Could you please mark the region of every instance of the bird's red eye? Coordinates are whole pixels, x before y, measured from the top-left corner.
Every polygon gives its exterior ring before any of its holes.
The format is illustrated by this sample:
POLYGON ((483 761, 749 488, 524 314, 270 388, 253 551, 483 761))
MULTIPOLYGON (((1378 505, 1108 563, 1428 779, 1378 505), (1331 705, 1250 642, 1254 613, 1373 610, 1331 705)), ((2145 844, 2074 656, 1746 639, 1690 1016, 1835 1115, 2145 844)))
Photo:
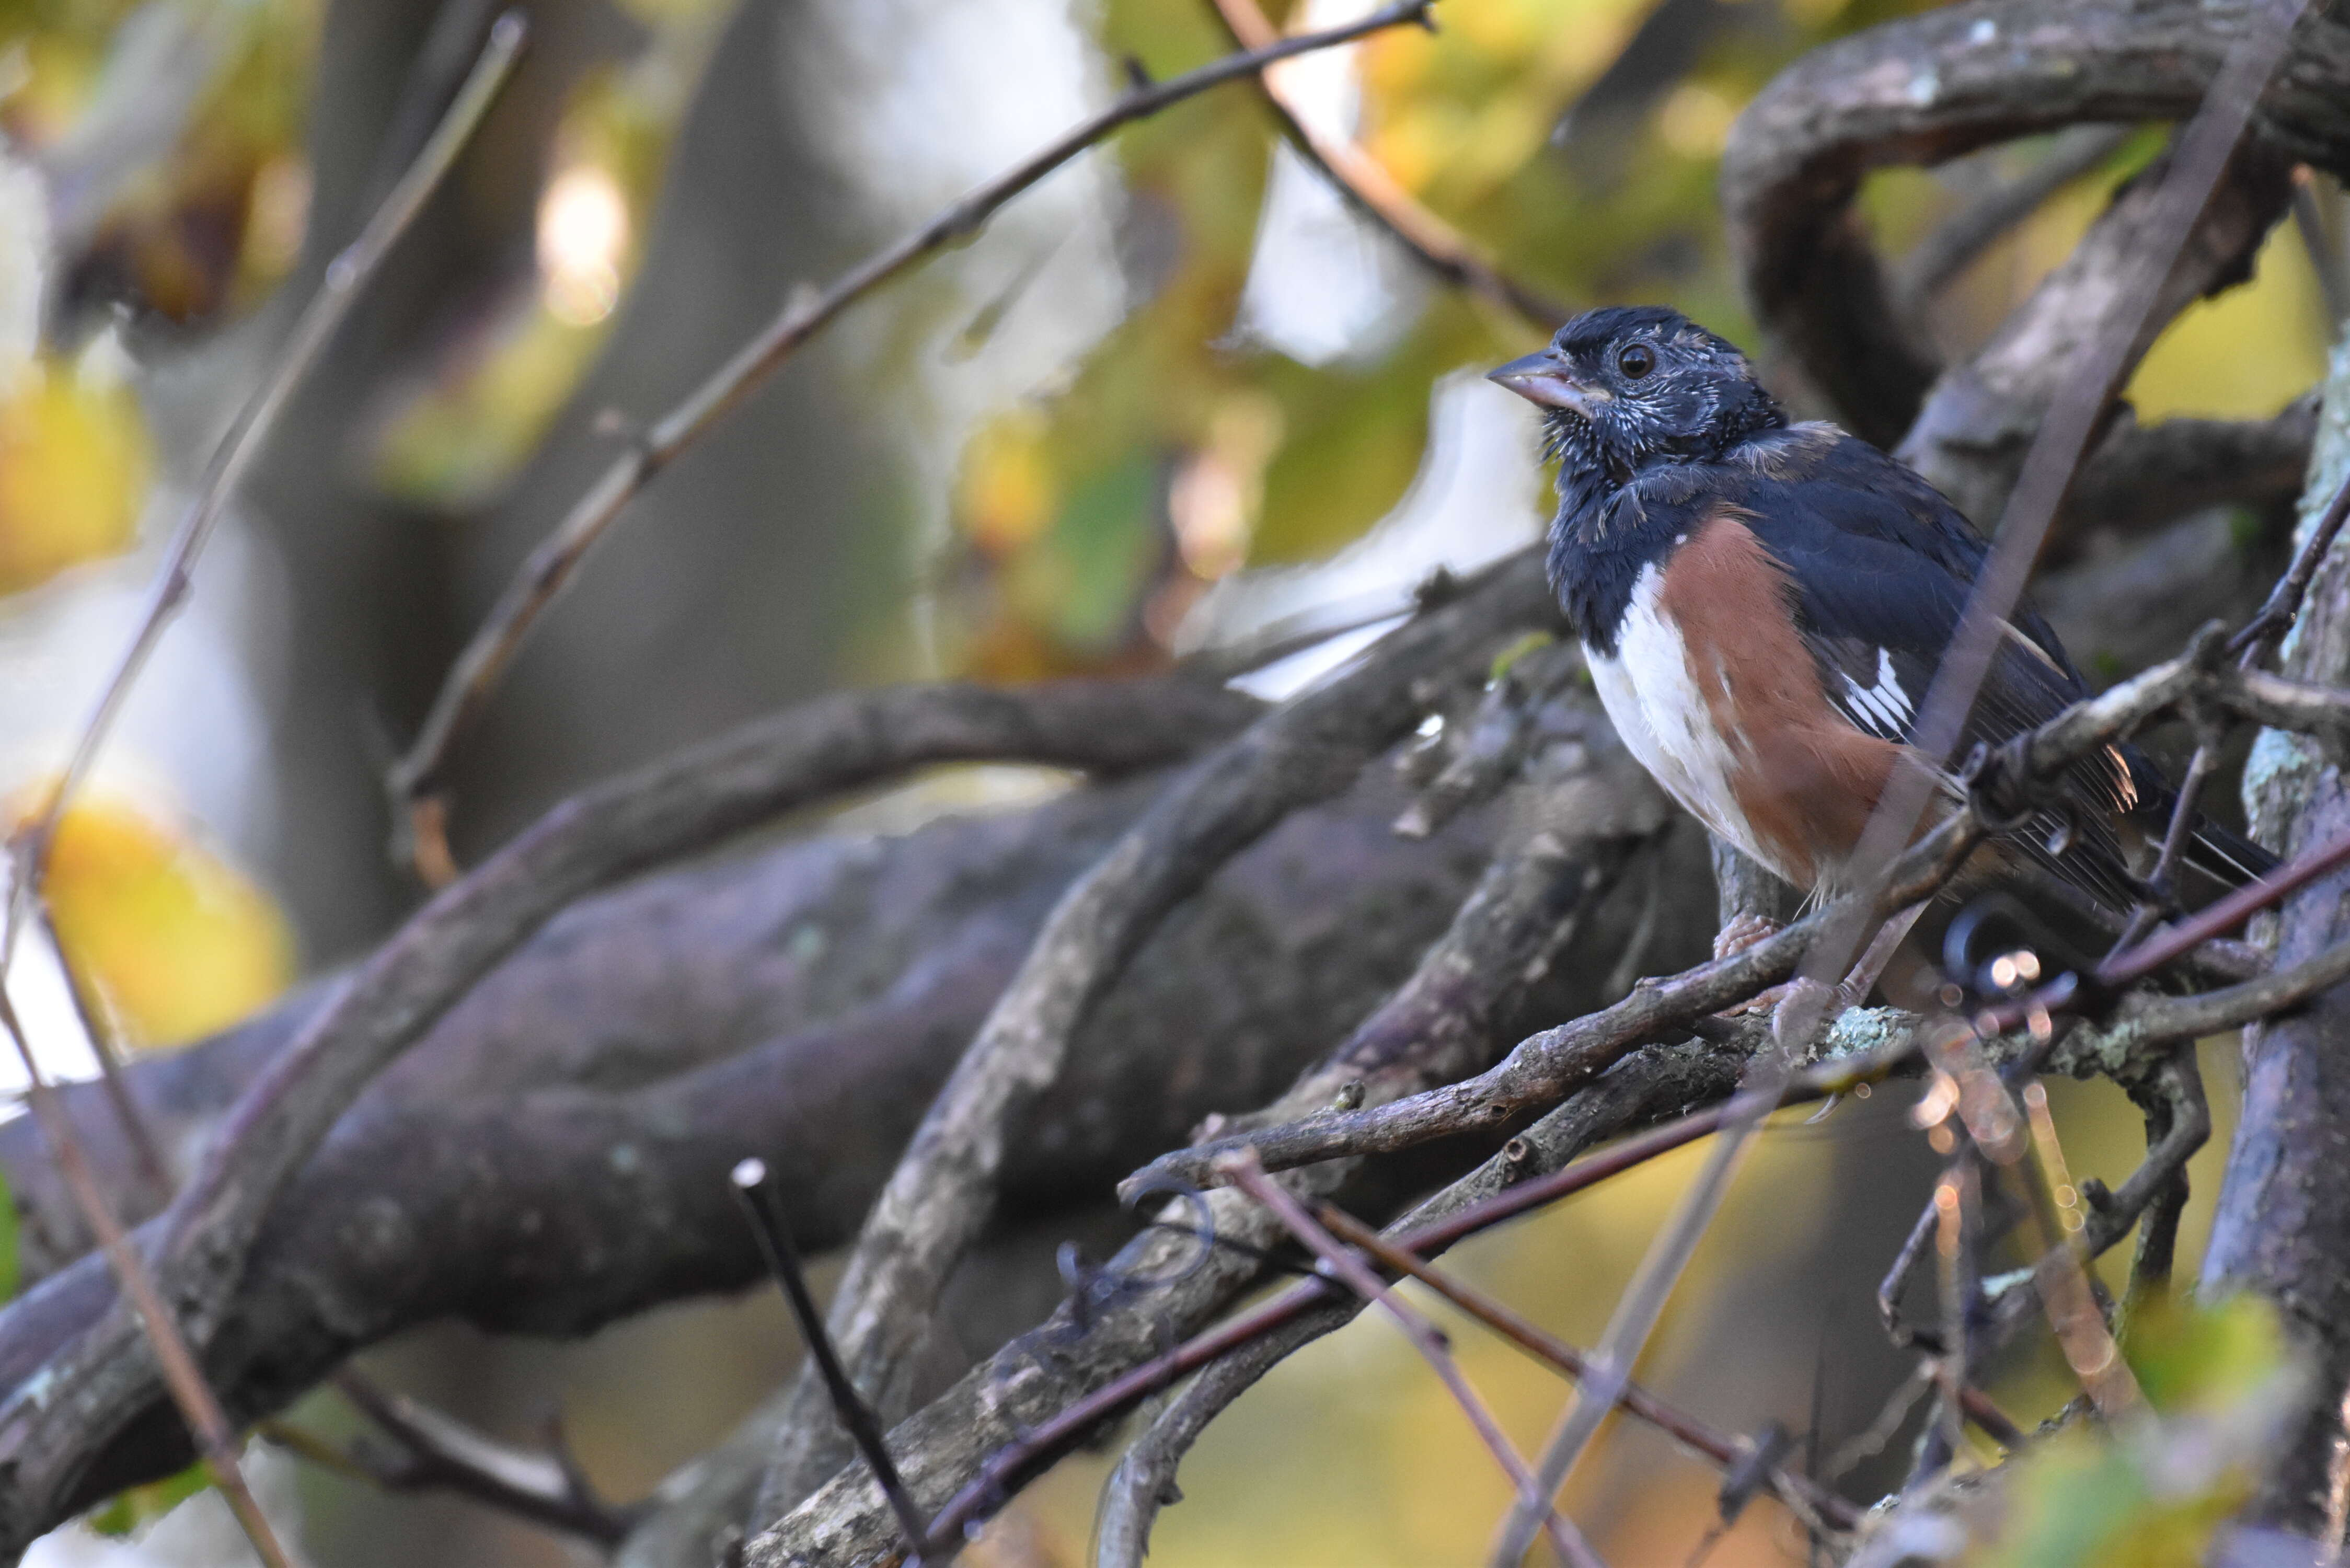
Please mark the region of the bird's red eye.
POLYGON ((1655 367, 1656 359, 1653 350, 1644 344, 1635 343, 1625 347, 1618 351, 1616 361, 1617 369, 1621 375, 1629 379, 1638 379, 1649 374, 1655 367))

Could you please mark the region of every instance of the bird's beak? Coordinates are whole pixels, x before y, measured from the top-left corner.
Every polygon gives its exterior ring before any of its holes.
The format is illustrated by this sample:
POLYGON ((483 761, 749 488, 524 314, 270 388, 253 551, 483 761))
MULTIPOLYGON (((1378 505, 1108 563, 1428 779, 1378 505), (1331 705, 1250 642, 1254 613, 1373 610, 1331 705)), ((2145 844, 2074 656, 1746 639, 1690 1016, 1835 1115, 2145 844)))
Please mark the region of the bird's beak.
POLYGON ((1487 379, 1541 406, 1571 411, 1587 419, 1593 416, 1596 405, 1609 395, 1574 378, 1561 356, 1554 350, 1544 349, 1513 361, 1489 372, 1487 379))

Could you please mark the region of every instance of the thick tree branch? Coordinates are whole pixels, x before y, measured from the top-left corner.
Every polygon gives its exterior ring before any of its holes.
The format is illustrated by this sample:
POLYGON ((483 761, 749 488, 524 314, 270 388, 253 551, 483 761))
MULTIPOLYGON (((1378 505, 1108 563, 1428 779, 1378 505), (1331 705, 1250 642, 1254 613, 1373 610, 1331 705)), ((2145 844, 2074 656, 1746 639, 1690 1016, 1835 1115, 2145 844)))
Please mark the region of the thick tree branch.
POLYGON ((1990 248, 2035 212, 2055 192, 2108 161, 2127 140, 2127 131, 2114 126, 2081 127, 2061 135, 2030 169, 1980 193, 1932 229, 1901 262, 1896 294, 1906 317, 1923 318, 1934 296, 1990 248))
MULTIPOLYGON (((421 911, 356 973, 244 1092, 182 1191, 144 1240, 161 1292, 200 1352, 209 1345, 266 1211, 359 1092, 493 967, 573 898, 660 862, 707 846, 780 813, 925 763, 998 756, 1119 770, 1165 761, 1226 730, 1253 708, 1243 699, 1177 682, 1064 686, 1030 693, 993 693, 972 688, 910 688, 823 700, 567 802, 421 911)), ((152 1371, 131 1314, 116 1305, 45 1367, 46 1379, 0 1406, 0 1542, 24 1542, 56 1516, 88 1463, 139 1410, 152 1371)))
POLYGON ((2263 510, 2281 505, 2299 494, 2316 428, 2317 400, 2314 393, 2297 400, 2271 420, 2238 421, 2181 418, 2141 427, 2126 414, 2081 469, 2062 514, 2062 527, 2074 537, 2099 527, 2137 534, 2207 507, 2233 503, 2263 510))
MULTIPOLYGON (((2125 368, 2135 366, 2163 327, 2194 299, 2246 279, 2258 244, 2286 209, 2291 188, 2288 163, 2273 151, 2252 145, 2241 151, 2148 307, 2142 258, 2166 223, 2162 177, 2171 160, 2159 160, 2122 190, 2076 247, 2008 317, 1973 358, 1939 377, 1901 442, 1898 452, 1987 532, 1997 525, 2033 440, 2054 404, 2069 368, 2110 334, 2136 327, 2123 355, 2125 368)), ((2143 444, 2123 438, 2116 462, 2142 454, 2143 444)), ((2183 451, 2165 467, 2193 472, 2195 455, 2183 451)))
MULTIPOLYGON (((759 1265, 724 1183, 732 1161, 755 1153, 785 1175, 794 1231, 814 1247, 847 1241, 920 1115, 1063 888, 1128 826, 1158 784, 1141 780, 1110 790, 1084 790, 1020 816, 942 824, 900 840, 811 842, 657 878, 580 906, 515 955, 367 1094, 272 1210, 207 1359, 207 1371, 240 1418, 268 1412, 307 1389, 352 1351, 418 1323, 455 1314, 491 1331, 572 1335, 677 1297, 748 1284, 759 1265)), ((1336 804, 1301 813, 1233 863, 1148 943, 1080 1036, 1077 1069, 1014 1130, 1006 1218, 1044 1216, 1105 1197, 1116 1177, 1211 1113, 1275 1092, 1312 1043, 1345 1028, 1408 971, 1492 850, 1488 813, 1420 843, 1387 831, 1401 797, 1378 778, 1336 804)), ((313 994, 274 1019, 176 1057, 137 1063, 130 1076, 173 1143, 198 1137, 243 1081, 322 1003, 313 994)), ((0 1319, 0 1383, 21 1384, 108 1303, 104 1263, 91 1256, 46 1281, 0 1319)), ((92 1466, 78 1503, 184 1465, 186 1438, 151 1381, 137 1418, 92 1466)), ((0 1129, 0 1161, 36 1215, 53 1206, 41 1144, 21 1122, 0 1129)), ((101 1091, 82 1085, 72 1111, 86 1128, 112 1125, 101 1091)), ((120 1137, 97 1147, 120 1172, 130 1158, 120 1137)), ((1572 987, 1544 1005, 1579 1005, 1572 987)))
MULTIPOLYGON (((1975 0, 1872 28, 1805 55, 1755 98, 1734 125, 1721 174, 1725 221, 1749 298, 1771 339, 1790 351, 1853 430, 1889 448, 1909 425, 1939 367, 1890 304, 1883 268, 1851 202, 1868 171, 1898 163, 1932 163, 1995 143, 2077 124, 2184 119, 2202 99, 2229 48, 2263 13, 2256 6, 2216 10, 2179 0, 2085 0, 2053 13, 2035 0, 1975 0)), ((2328 14, 2308 20, 2255 122, 2261 135, 2287 154, 2339 171, 2350 160, 2350 108, 2340 86, 2350 81, 2350 26, 2328 14)))
MULTIPOLYGON (((2244 1094, 2203 1266, 2204 1289, 2249 1286, 2272 1300, 2313 1358, 2314 1376, 2291 1421, 2286 1446, 2251 1510, 2251 1521, 2314 1535, 2324 1524, 2328 1473, 2341 1434, 2341 1391, 2350 1374, 2350 1194, 2340 1179, 2350 1127, 2350 987, 2336 985, 2305 1006, 2246 1031, 2244 1094)), ((2289 853, 2302 853, 2350 830, 2350 800, 2337 759, 2309 739, 2270 732, 2257 741, 2244 784, 2248 813, 2262 837, 2289 853)), ((2285 641, 2282 668, 2290 676, 2335 686, 2350 680, 2350 560, 2336 547, 2319 565, 2298 621, 2285 641)), ((2273 937, 2279 970, 2320 958, 2350 937, 2350 877, 2339 873, 2304 889, 2281 909, 2273 937)), ((2318 514, 2350 472, 2343 425, 2350 388, 2337 369, 2326 389, 2319 452, 2303 515, 2303 534, 2318 525, 2318 514)))
MULTIPOLYGON (((1555 977, 1589 1000, 1612 966, 1612 954, 1588 950, 1597 904, 1642 826, 1608 812, 1586 830, 1576 814, 1539 813, 1530 864, 1488 876, 1481 898, 1466 907, 1408 984, 1285 1097, 1283 1110, 1313 1095, 1327 1096, 1334 1076, 1371 1093, 1400 1094, 1498 1050, 1549 962, 1527 961, 1575 950, 1580 961, 1557 967, 1555 977), (1430 1030, 1446 1011, 1483 1022, 1468 1030, 1430 1030)), ((908 1476, 918 1495, 943 1498, 1024 1427, 1043 1419, 1158 1353, 1167 1334, 1189 1332, 1259 1276, 1254 1257, 1221 1247, 1201 1253, 1197 1241, 1155 1228, 1139 1236, 1101 1272, 1102 1288, 1083 1290, 1045 1325, 1023 1336, 892 1434, 892 1450, 909 1455, 908 1476)), ((758 1568, 824 1548, 853 1562, 887 1539, 890 1525, 855 1472, 832 1480, 749 1548, 748 1562, 758 1568)), ((1218 1236, 1258 1247, 1281 1237, 1253 1205, 1228 1190, 1208 1194, 1209 1220, 1218 1236)), ((1335 1163, 1305 1174, 1298 1189, 1313 1197, 1332 1193, 1351 1172, 1335 1163)))
MULTIPOLYGON (((1494 566, 1454 602, 1426 612, 1375 644, 1352 671, 1278 708, 1184 776, 1063 900, 929 1113, 868 1219, 827 1313, 827 1323, 853 1382, 887 1422, 912 1410, 910 1372, 941 1288, 993 1210, 1008 1120, 1021 1115, 1060 1073, 1073 1032, 1145 936, 1222 863, 1296 808, 1343 791, 1367 760, 1406 732, 1424 711, 1425 692, 1479 680, 1498 644, 1530 627, 1555 625, 1558 613, 1534 551, 1494 566)), ((815 1376, 804 1371, 753 1521, 761 1526, 782 1516, 847 1458, 815 1376)))

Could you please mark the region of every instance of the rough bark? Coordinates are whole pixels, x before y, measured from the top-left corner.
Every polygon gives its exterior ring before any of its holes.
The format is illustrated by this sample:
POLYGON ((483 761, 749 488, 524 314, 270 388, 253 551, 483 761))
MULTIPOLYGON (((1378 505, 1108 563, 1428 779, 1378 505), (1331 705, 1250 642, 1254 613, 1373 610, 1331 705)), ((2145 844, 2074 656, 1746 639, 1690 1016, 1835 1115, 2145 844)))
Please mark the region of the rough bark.
MULTIPOLYGON (((1010 1127, 1060 1075, 1075 1031, 1158 922, 1227 860, 1301 806, 1341 793, 1367 761, 1408 732, 1430 708, 1430 692, 1481 684, 1500 645, 1529 628, 1555 626, 1559 613, 1534 549, 1489 568, 1454 601, 1431 607, 1376 642, 1348 670, 1276 708, 1186 772, 1062 898, 915 1133, 863 1226, 827 1313, 828 1329, 849 1376, 883 1422, 895 1423, 914 1409, 913 1369, 948 1278, 981 1233, 994 1205, 1010 1127)), ((852 1455, 820 1379, 806 1368, 753 1514, 754 1529, 779 1518, 852 1455)))
MULTIPOLYGON (((414 1324, 452 1315, 496 1330, 572 1334, 681 1295, 743 1286, 758 1266, 724 1182, 730 1161, 754 1151, 793 1176, 791 1223, 813 1249, 850 1236, 899 1149, 1062 889, 1131 822, 1159 787, 1148 781, 1076 793, 1027 813, 941 825, 897 839, 822 838, 656 878, 577 907, 527 944, 362 1098, 273 1209, 207 1366, 236 1412, 256 1416, 302 1391, 353 1350, 414 1324)), ((1205 1114, 1257 1105, 1400 979, 1467 892, 1492 846, 1495 813, 1471 812, 1430 840, 1407 841, 1388 830, 1402 796, 1374 778, 1334 804, 1300 813, 1233 862, 1149 941, 1080 1034, 1071 1075, 1015 1129, 1004 1189, 1010 1220, 1104 1201, 1118 1175, 1172 1143, 1205 1114)), ((179 1147, 200 1139, 244 1083, 321 1002, 316 991, 223 1038, 132 1070, 140 1097, 179 1147)), ((88 1256, 53 1274, 0 1320, 0 1381, 17 1384, 111 1298, 104 1268, 88 1256)), ((185 1463, 184 1434, 152 1385, 136 1419, 84 1479, 68 1507, 185 1463)), ((36 1136, 22 1119, 0 1130, 0 1159, 54 1258, 75 1243, 36 1136)), ((78 1091, 77 1118, 119 1172, 131 1168, 101 1097, 78 1091)))
MULTIPOLYGON (((2164 162, 2159 161, 2121 192, 2076 247, 2007 318, 1977 355, 1939 379, 1899 446, 1898 454, 1932 482, 1986 533, 1996 528, 2027 451, 2056 397, 2068 366, 2145 305, 2133 296, 2137 265, 2158 221, 2157 199, 2164 162)), ((2195 299, 2244 280, 2260 243, 2285 211, 2291 184, 2285 161, 2262 147, 2242 149, 2173 268, 2128 353, 2133 366, 2173 317, 2195 299)))
MULTIPOLYGON (((2201 1281, 2206 1293, 2249 1285, 2275 1302, 2314 1359, 2316 1376, 2284 1449, 2249 1513, 2252 1522, 2315 1535, 2325 1524, 2329 1467, 2343 1429, 2341 1405, 2350 1373, 2350 1187, 2342 1178, 2350 1162, 2350 986, 2338 986, 2296 1012, 2245 1031, 2243 1106, 2225 1170, 2201 1281)), ((2350 781, 2318 742, 2276 732, 2262 732, 2245 774, 2245 805, 2262 839, 2289 856, 2350 829, 2350 781)), ((2350 557, 2337 545, 2321 568, 2282 657, 2286 673, 2337 686, 2350 680, 2350 557)), ((2336 873, 2291 898, 2271 924, 2279 965, 2299 961, 2350 937, 2350 873, 2336 873)), ((2337 348, 2326 390, 2303 526, 2309 525, 2350 471, 2350 355, 2337 348)))
MULTIPOLYGON (((1280 1110, 1326 1092, 1331 1073, 1354 1072, 1366 1097, 1405 1094, 1504 1049, 1536 1002, 1583 1010, 1607 995, 1628 919, 1610 919, 1605 895, 1636 846, 1653 838, 1659 811, 1654 789, 1614 745, 1555 794, 1517 866, 1497 867, 1408 984, 1287 1096, 1280 1110), (1557 977, 1565 990, 1530 986, 1531 971, 1557 977)), ((1200 1327, 1263 1274, 1258 1249, 1281 1246, 1286 1232, 1243 1196, 1225 1189, 1204 1195, 1209 1226, 1242 1249, 1201 1249, 1190 1237, 1155 1230, 1137 1237, 1104 1272, 1100 1289, 1082 1286, 1043 1324, 1020 1337, 893 1431, 890 1446, 914 1494, 934 1507, 971 1481, 983 1463, 1017 1436, 1200 1327)), ((801 1562, 879 1563, 900 1547, 896 1525, 862 1464, 849 1465, 744 1549, 747 1568, 782 1568, 801 1562)), ((1492 1138, 1454 1139, 1427 1158, 1374 1166, 1335 1160, 1293 1179, 1303 1191, 1324 1197, 1342 1190, 1370 1212, 1386 1212, 1410 1190, 1450 1177, 1491 1149, 1492 1138)), ((696 1562, 690 1552, 663 1560, 681 1566, 696 1562)))
MULTIPOLYGON (((2189 0, 2089 0, 2052 11, 2040 0, 1978 0, 1877 26, 1810 53, 1774 80, 1740 116, 1725 152, 1721 179, 1728 235, 1756 317, 1856 432, 1889 448, 1908 426, 1939 369, 1934 356, 1893 308, 1883 266, 1853 202, 1863 177, 1877 167, 1933 163, 2002 141, 2076 124, 2184 119, 2197 107, 2228 50, 2259 12, 2257 5, 2199 5, 2189 0)), ((2257 134, 2284 154, 2339 171, 2350 160, 2350 25, 2332 14, 2312 14, 2256 121, 2257 134)))

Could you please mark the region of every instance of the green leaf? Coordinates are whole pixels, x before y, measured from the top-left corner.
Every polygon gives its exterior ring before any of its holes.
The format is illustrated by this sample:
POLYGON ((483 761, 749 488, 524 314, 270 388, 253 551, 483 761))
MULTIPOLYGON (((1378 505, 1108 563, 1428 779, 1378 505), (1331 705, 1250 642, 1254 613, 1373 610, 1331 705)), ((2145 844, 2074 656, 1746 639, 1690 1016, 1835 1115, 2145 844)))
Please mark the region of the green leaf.
POLYGON ((128 1489, 87 1516, 87 1522, 99 1533, 119 1538, 127 1536, 167 1513, 190 1498, 210 1487, 211 1476, 201 1459, 179 1472, 155 1481, 128 1489))

